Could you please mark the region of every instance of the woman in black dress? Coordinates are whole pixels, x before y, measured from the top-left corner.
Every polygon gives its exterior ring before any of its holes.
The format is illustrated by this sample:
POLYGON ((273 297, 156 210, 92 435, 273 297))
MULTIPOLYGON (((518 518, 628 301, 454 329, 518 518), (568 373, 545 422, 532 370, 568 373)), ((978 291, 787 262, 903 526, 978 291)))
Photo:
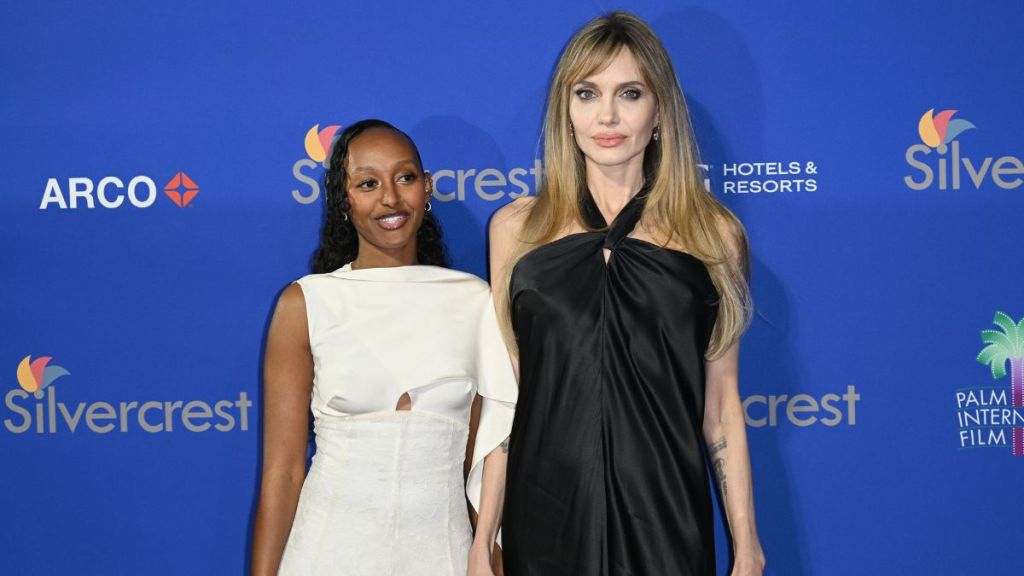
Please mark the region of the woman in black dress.
MULTIPOLYGON (((612 13, 589 22, 568 43, 554 72, 544 127, 546 178, 538 197, 521 199, 499 210, 491 224, 491 274, 499 310, 518 350, 521 394, 509 443, 503 525, 504 567, 508 576, 541 575, 716 575, 709 468, 714 471, 735 549, 734 576, 761 575, 765 563, 755 525, 750 467, 742 407, 738 391, 738 339, 750 317, 747 240, 741 223, 705 189, 685 101, 666 50, 647 24, 631 14, 612 13)), ((470 566, 485 566, 495 527, 480 525, 470 566)), ((500 494, 499 480, 484 488, 500 494)))

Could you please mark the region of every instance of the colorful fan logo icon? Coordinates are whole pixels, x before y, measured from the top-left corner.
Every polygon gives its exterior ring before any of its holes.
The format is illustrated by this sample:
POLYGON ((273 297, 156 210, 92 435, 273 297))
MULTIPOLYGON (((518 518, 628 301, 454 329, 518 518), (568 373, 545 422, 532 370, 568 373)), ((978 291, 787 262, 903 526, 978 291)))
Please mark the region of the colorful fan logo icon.
POLYGON ((958 135, 967 130, 975 127, 971 122, 961 119, 952 119, 958 110, 946 110, 934 115, 934 109, 929 109, 921 118, 919 122, 919 134, 923 143, 932 148, 943 146, 954 140, 958 135))
POLYGON ((199 192, 199 187, 185 172, 179 172, 164 186, 164 192, 178 207, 183 208, 189 205, 193 199, 199 192))
POLYGON ((45 356, 32 360, 30 356, 26 356, 19 364, 17 370, 17 379, 22 389, 33 394, 38 398, 43 398, 43 390, 61 376, 69 375, 68 371, 62 367, 48 364, 53 357, 45 356))
POLYGON ((330 152, 333 141, 336 134, 341 129, 341 125, 335 125, 327 126, 320 131, 320 124, 315 124, 307 133, 305 139, 305 148, 309 158, 319 163, 323 164, 326 160, 330 152))

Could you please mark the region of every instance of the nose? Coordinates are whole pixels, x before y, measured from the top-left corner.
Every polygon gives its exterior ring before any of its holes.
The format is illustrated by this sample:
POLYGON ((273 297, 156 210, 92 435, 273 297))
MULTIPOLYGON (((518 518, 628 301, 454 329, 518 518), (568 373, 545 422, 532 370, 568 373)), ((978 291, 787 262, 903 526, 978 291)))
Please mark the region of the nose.
POLYGON ((616 98, 614 94, 602 98, 601 106, 598 119, 601 124, 607 126, 612 126, 618 123, 619 118, 618 115, 616 98))
POLYGON ((381 191, 380 202, 383 206, 391 208, 397 205, 399 198, 395 184, 389 181, 384 181, 381 186, 381 191))

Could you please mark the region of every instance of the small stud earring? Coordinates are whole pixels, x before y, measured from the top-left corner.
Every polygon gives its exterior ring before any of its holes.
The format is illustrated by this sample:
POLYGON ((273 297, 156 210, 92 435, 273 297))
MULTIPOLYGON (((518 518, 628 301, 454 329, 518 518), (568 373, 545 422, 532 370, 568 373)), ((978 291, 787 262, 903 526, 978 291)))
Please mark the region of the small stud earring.
POLYGON ((656 126, 654 129, 652 137, 655 142, 659 141, 660 135, 660 127, 656 126))

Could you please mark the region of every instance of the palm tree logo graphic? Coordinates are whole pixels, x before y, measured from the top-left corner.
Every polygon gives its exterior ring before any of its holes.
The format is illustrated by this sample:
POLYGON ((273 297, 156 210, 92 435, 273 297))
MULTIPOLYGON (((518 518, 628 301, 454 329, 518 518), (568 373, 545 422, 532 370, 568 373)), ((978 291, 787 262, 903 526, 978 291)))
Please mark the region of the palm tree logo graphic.
MULTIPOLYGON (((981 330, 981 338, 985 346, 977 356, 977 362, 990 366, 993 378, 998 380, 1006 376, 1006 363, 1010 363, 1012 407, 1017 408, 1024 408, 1024 317, 1017 323, 1006 313, 997 310, 993 322, 1000 330, 981 330)), ((1024 456, 1024 427, 1017 426, 1012 429, 1012 452, 1014 456, 1024 456)))

